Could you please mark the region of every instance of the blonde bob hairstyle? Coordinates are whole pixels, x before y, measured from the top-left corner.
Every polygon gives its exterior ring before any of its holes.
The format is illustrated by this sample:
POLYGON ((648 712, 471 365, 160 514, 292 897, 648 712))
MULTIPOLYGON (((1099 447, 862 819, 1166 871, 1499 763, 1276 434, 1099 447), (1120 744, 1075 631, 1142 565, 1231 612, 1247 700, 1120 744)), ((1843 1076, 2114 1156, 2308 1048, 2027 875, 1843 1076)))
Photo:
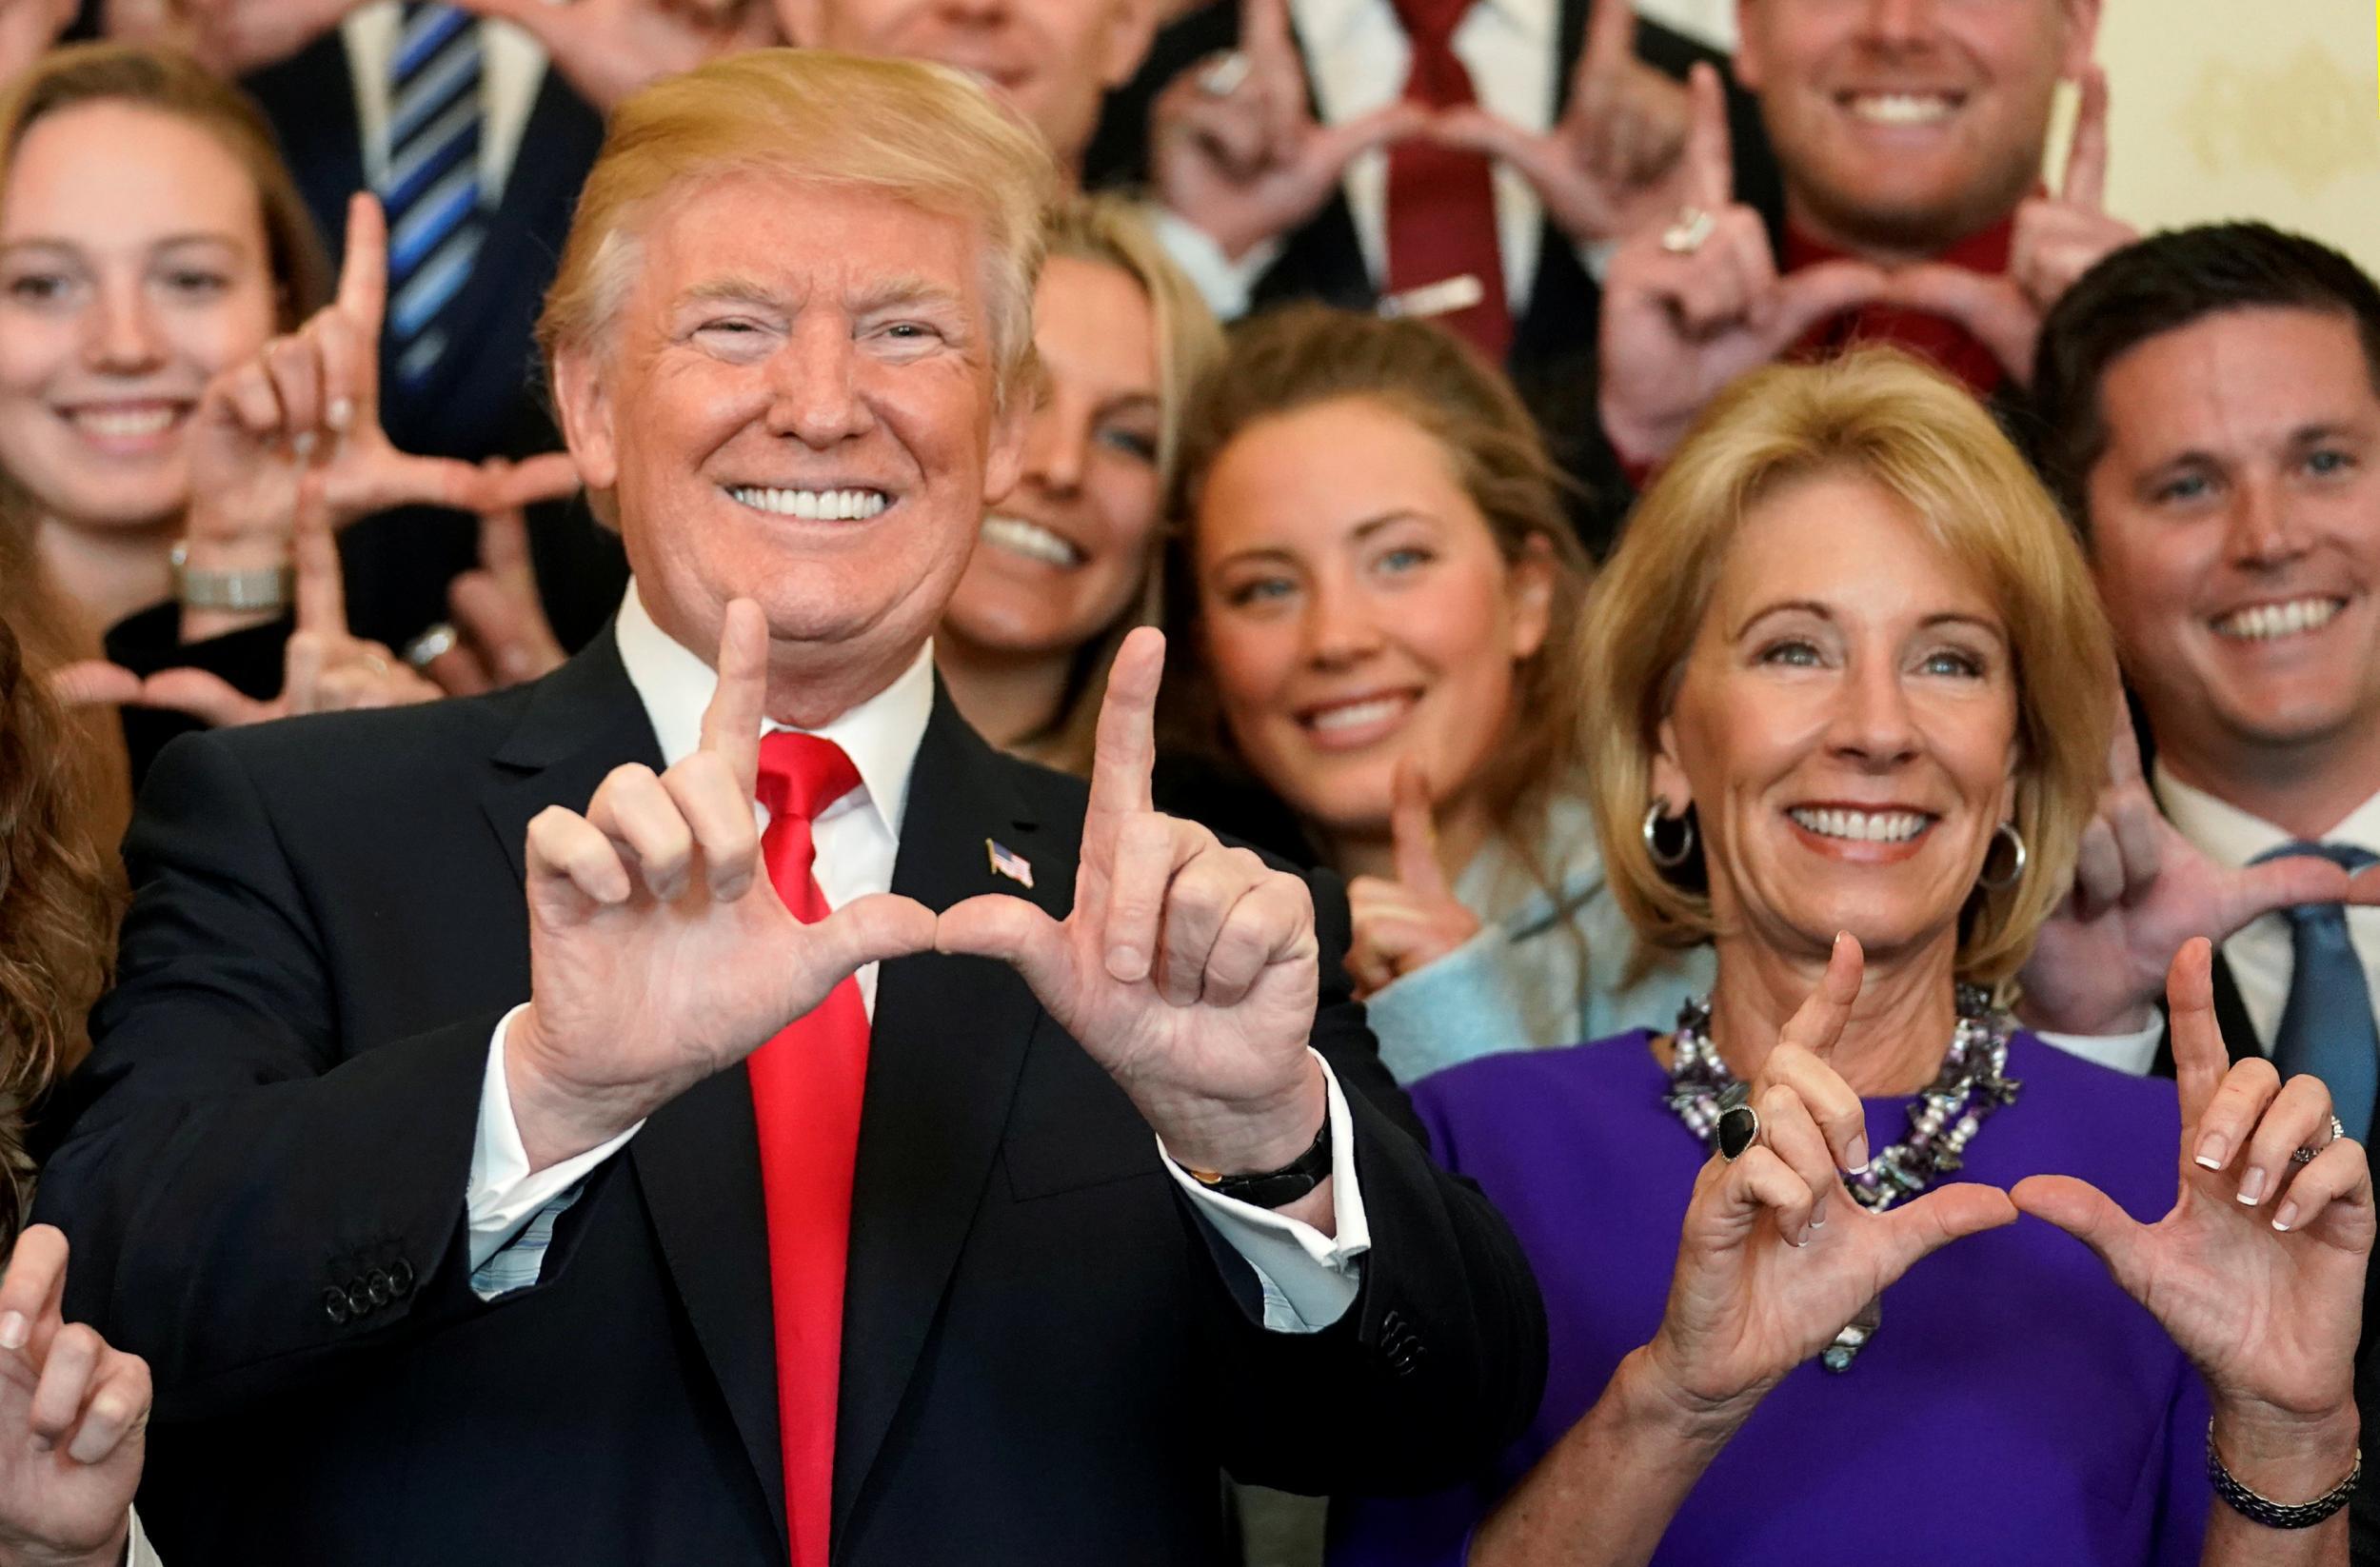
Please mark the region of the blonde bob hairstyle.
POLYGON ((1579 664, 1596 814, 1610 883, 1624 911, 1647 943, 1689 948, 1716 934, 1708 893, 1656 867, 1641 835, 1658 734, 1736 532, 1752 510, 1785 486, 1818 474, 1858 476, 1903 503, 1934 544, 1973 574, 1993 602, 2012 646, 2018 711, 2014 824, 2029 850, 2023 875, 2003 890, 1976 889, 1961 918, 1956 970, 1962 981, 1991 986, 2013 975, 2069 884, 2081 834, 2094 814, 2112 728, 2112 640, 2079 547, 2033 471, 1970 393, 1903 353, 1869 348, 1818 367, 1773 367, 1738 379, 1709 407, 1634 513, 1590 600, 1579 664))
MULTIPOLYGON (((1043 223, 1047 255, 1115 268, 1134 280, 1148 302, 1155 321, 1160 420, 1158 462, 1161 494, 1171 485, 1179 453, 1183 415, 1194 387, 1224 351, 1221 328, 1195 285, 1158 242, 1134 203, 1116 195, 1064 198, 1050 209, 1043 223)), ((1058 714, 1045 730, 1021 742, 1020 753, 1057 768, 1087 774, 1109 669, 1125 635, 1137 625, 1159 624, 1162 605, 1161 516, 1153 520, 1146 576, 1141 592, 1118 621, 1078 651, 1058 714)))
POLYGON ((614 109, 600 155, 586 178, 537 331, 549 368, 558 352, 599 350, 639 269, 639 227, 671 195, 710 179, 756 173, 888 195, 928 211, 960 217, 975 225, 983 247, 985 300, 1002 402, 1024 382, 1032 365, 1031 305, 1041 252, 1041 215, 1059 188, 1056 166, 1038 135, 962 74, 941 66, 776 47, 732 54, 645 88, 614 109))

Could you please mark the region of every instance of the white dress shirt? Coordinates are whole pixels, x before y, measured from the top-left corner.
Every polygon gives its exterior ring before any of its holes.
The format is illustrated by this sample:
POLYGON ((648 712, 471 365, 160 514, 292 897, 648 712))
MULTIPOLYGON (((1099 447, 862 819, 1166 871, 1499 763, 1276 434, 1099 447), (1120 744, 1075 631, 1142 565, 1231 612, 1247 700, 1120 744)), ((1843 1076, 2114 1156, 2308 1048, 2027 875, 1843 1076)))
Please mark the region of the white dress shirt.
MULTIPOLYGON (((2177 779, 2159 764, 2152 767, 2152 787, 2168 817, 2179 832, 2216 863, 2242 867, 2261 854, 2296 839, 2293 834, 2177 779)), ((2256 1036, 2256 1048, 2269 1055, 2285 1008, 2293 974, 2293 930, 2286 913, 2272 913, 2260 917, 2223 942, 2223 952, 2256 1036)), ((2380 999, 2380 907, 2353 906, 2346 910, 2350 938, 2373 996, 2380 999)), ((2321 837, 2323 842, 2349 844, 2380 854, 2380 795, 2374 795, 2321 837)))
MULTIPOLYGON (((830 908, 891 887, 910 772, 933 705, 934 680, 929 645, 889 687, 814 732, 842 745, 861 778, 861 785, 821 812, 814 823, 815 874, 830 908)), ((1356 1177, 1351 1121, 1343 1095, 1324 1061, 1334 1148, 1335 1234, 1213 1193, 1193 1180, 1157 1147, 1163 1166, 1256 1272, 1263 1293, 1265 1326, 1280 1331, 1316 1331, 1337 1320, 1354 1300, 1360 1283, 1359 1259, 1369 1248, 1368 1226, 1356 1177)), ((532 1174, 512 1113, 504 1067, 504 1043, 516 1008, 499 1023, 491 1041, 466 1198, 470 1261, 475 1272, 526 1237, 541 1251, 550 1232, 550 1213, 566 1204, 585 1177, 626 1143, 643 1124, 588 1152, 532 1174)), ((631 582, 617 620, 616 636, 623 664, 649 716, 664 764, 673 764, 698 748, 702 714, 716 688, 716 671, 655 625, 631 582)), ((878 965, 868 964, 855 976, 872 1018, 878 965)), ((505 1288, 534 1280, 534 1258, 505 1288)), ((766 809, 755 803, 756 818, 765 829, 766 809)))
MULTIPOLYGON (((1389 0, 1292 0, 1288 8, 1311 74, 1315 114, 1325 125, 1351 121, 1398 100, 1410 70, 1410 45, 1389 0)), ((1550 129, 1559 73, 1557 0, 1476 0, 1452 38, 1452 48, 1468 70, 1480 107, 1527 131, 1550 129)), ((1265 241, 1234 261, 1208 235, 1182 217, 1160 207, 1152 216, 1160 239, 1221 318, 1234 320, 1247 311, 1255 285, 1284 248, 1283 240, 1265 241)), ((1534 189, 1517 170, 1498 162, 1493 167, 1497 235, 1511 312, 1516 320, 1525 313, 1538 268, 1544 210, 1534 189)), ((1378 288, 1387 276, 1387 151, 1375 149, 1350 162, 1342 184, 1368 270, 1378 288)), ((1581 257, 1599 276, 1609 247, 1581 247, 1581 257)))
MULTIPOLYGON (((483 120, 480 151, 481 206, 492 209, 500 200, 547 67, 544 50, 527 33, 507 21, 481 20, 483 120)), ((367 182, 376 189, 382 182, 388 164, 389 71, 402 26, 401 0, 371 0, 347 15, 340 25, 352 76, 367 182)))

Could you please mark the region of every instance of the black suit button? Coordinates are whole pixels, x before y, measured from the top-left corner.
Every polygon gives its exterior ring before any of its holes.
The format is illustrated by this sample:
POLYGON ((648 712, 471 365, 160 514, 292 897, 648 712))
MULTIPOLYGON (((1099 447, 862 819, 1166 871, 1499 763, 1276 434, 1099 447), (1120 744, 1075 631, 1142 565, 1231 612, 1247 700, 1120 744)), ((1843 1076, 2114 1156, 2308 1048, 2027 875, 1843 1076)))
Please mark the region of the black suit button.
POLYGON ((393 1298, 393 1286, 388 1273, 383 1269, 373 1269, 365 1281, 365 1286, 372 1303, 376 1307, 387 1304, 393 1298))
POLYGON ((415 1281, 415 1274, 408 1261, 400 1258, 387 1270, 389 1287, 395 1297, 403 1297, 409 1292, 415 1281))
POLYGON ((334 1324, 343 1325, 348 1321, 353 1314, 349 1306, 346 1293, 334 1285, 323 1291, 323 1307, 325 1314, 334 1324))
POLYGON ((375 1303, 365 1282, 361 1280, 352 1281, 347 1292, 347 1302, 352 1314, 359 1318, 375 1309, 375 1303))

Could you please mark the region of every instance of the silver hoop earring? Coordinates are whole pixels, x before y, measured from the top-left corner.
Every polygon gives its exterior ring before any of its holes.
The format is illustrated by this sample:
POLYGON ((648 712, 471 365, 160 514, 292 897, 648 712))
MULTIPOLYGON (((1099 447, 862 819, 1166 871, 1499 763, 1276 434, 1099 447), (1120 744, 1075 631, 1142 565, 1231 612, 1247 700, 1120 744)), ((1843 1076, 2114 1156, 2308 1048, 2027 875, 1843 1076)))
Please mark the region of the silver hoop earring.
MULTIPOLYGON (((2012 865, 2004 877, 1994 878, 1987 874, 1979 875, 1977 884, 1988 892, 2005 891, 2014 886, 2021 881, 2028 863, 2028 849, 2023 838, 2013 823, 2003 822, 1994 828, 1993 843, 2004 841, 2012 847, 2012 865)), ((1987 872, 1993 856, 1988 849, 1985 864, 1987 872)))
POLYGON ((1683 814, 1675 819, 1680 829, 1679 843, 1674 850, 1665 851, 1659 842, 1659 826, 1666 819, 1663 812, 1667 802, 1657 798, 1651 803, 1641 824, 1641 836, 1649 857, 1656 866, 1665 870, 1675 869, 1685 864, 1695 852, 1696 845, 1696 833, 1692 816, 1683 814))

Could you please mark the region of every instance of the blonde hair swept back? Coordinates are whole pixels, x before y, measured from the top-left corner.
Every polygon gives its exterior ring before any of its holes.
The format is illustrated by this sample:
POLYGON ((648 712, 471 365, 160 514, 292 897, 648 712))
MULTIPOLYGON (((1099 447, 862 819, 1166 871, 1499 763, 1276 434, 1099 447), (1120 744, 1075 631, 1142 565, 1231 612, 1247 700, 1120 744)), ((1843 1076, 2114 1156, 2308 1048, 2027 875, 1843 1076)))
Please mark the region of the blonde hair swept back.
POLYGON ((2030 853, 2013 886, 1976 890, 1962 920, 1956 967, 1961 980, 1990 986, 2014 974, 2040 926, 2067 893, 2081 834, 2096 808, 2113 719, 2113 642, 2079 547, 2033 471, 1972 394, 1901 352, 1876 347, 1815 367, 1773 367, 1739 379, 1710 406, 1631 517, 1591 596, 1578 664, 1597 820, 1610 883, 1623 910, 1648 943, 1683 948, 1711 940, 1715 926, 1708 894, 1656 869, 1641 837, 1659 727, 1705 616, 1729 549, 1747 514, 1784 486, 1819 474, 1854 474, 1908 506, 1928 537, 1980 582, 1997 608, 2013 655, 2019 714, 2014 823, 2030 853))
POLYGON ((640 227, 670 194, 713 178, 758 173, 890 195, 929 211, 960 216, 977 226, 985 255, 985 299, 999 387, 1003 400, 1024 384, 1032 366, 1031 305, 1042 249, 1041 214, 1060 188, 1056 165, 1038 134, 957 70, 920 62, 859 57, 822 50, 775 48, 735 53, 647 87, 615 108, 600 155, 586 178, 537 331, 548 366, 559 351, 599 349, 637 271, 640 227))

